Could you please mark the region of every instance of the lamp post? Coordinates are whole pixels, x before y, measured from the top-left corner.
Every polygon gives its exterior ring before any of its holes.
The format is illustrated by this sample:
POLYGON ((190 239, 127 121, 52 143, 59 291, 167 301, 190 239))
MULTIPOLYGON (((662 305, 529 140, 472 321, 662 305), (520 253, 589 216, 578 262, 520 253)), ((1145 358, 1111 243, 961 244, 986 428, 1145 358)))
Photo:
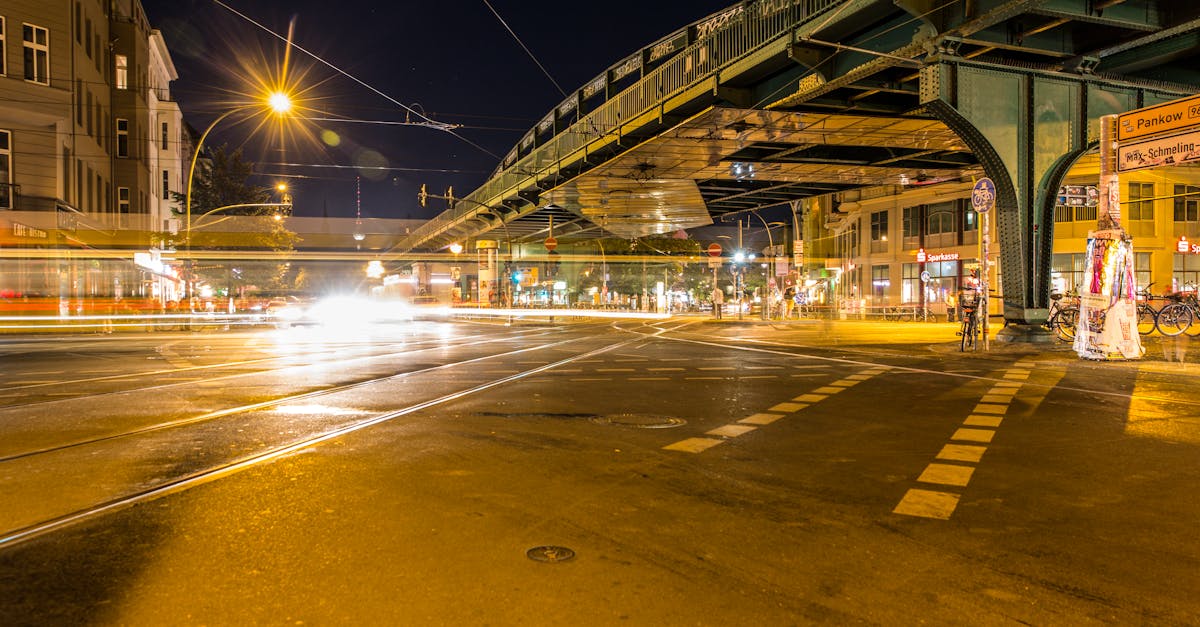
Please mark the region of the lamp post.
MULTIPOLYGON (((190 300, 192 296, 192 274, 190 269, 192 262, 190 258, 191 246, 192 211, 191 211, 194 177, 199 155, 202 151, 204 143, 208 136, 219 123, 231 115, 253 107, 262 106, 258 103, 240 106, 227 111, 216 118, 201 135, 195 146, 189 168, 185 199, 185 243, 189 256, 189 268, 186 286, 187 290, 186 297, 190 300)), ((266 104, 276 115, 283 115, 291 111, 292 107, 291 97, 281 91, 277 91, 266 97, 266 104)), ((281 191, 286 191, 285 185, 281 191)), ((206 212, 211 213, 217 210, 206 212)), ((230 207, 220 207, 224 209, 230 207)))

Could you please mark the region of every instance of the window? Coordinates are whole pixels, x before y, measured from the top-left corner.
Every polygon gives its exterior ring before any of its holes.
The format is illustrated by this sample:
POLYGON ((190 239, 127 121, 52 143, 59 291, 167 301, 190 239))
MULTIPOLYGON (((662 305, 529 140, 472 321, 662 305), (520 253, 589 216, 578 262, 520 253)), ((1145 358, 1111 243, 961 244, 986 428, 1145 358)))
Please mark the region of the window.
POLYGON ((162 170, 162 200, 170 200, 170 170, 162 170))
POLYGON ((887 252, 888 226, 888 211, 873 212, 870 217, 870 252, 887 252))
POLYGON ((75 4, 74 20, 75 24, 75 38, 77 43, 82 43, 81 35, 82 31, 81 4, 77 1, 75 4))
POLYGON ((957 245, 957 236, 956 201, 945 202, 929 205, 927 209, 925 247, 930 248, 947 247, 957 245))
POLYGON ((1135 280, 1138 288, 1143 288, 1150 284, 1151 280, 1151 253, 1147 252, 1135 252, 1135 262, 1134 266, 1135 270, 1135 280))
POLYGON ((1083 284, 1086 259, 1086 255, 1082 253, 1067 253, 1059 254, 1055 253, 1052 257, 1051 275, 1052 291, 1065 294, 1078 289, 1083 284))
POLYGON ((1200 221, 1200 187, 1188 185, 1174 185, 1173 192, 1174 196, 1173 201, 1174 210, 1173 217, 1175 222, 1195 222, 1200 221))
POLYGON ((920 229, 920 207, 905 207, 902 212, 902 238, 903 248, 907 250, 914 250, 919 247, 920 229))
POLYGON ((92 49, 92 43, 93 39, 91 35, 93 30, 91 18, 85 18, 85 25, 83 34, 86 54, 88 58, 92 58, 93 54, 92 49))
POLYGON ((93 98, 91 92, 87 90, 86 95, 86 106, 85 111, 86 119, 86 131, 89 135, 93 135, 93 122, 94 118, 93 113, 93 98))
POLYGON ((161 122, 161 150, 168 150, 169 138, 169 126, 168 122, 161 122))
POLYGON ((958 200, 960 214, 962 223, 962 239, 961 244, 976 244, 979 240, 979 215, 971 206, 968 200, 958 200))
POLYGON ((1175 253, 1173 265, 1172 292, 1187 291, 1195 291, 1200 284, 1200 255, 1175 253))
POLYGON ((875 304, 881 304, 885 302, 888 290, 890 286, 889 269, 889 265, 873 265, 871 271, 872 281, 872 285, 871 289, 875 304))
POLYGON ((128 89, 128 57, 125 55, 115 55, 115 87, 122 90, 128 89))
POLYGON ((24 55, 24 72, 26 81, 42 84, 49 85, 49 34, 47 29, 25 23, 23 27, 24 55))
POLYGON ((0 208, 11 209, 13 205, 12 182, 11 147, 11 133, 5 130, 0 132, 0 208))
POLYGON ((1154 191, 1152 183, 1143 183, 1131 182, 1128 186, 1129 193, 1127 219, 1132 220, 1154 220, 1154 203, 1153 199, 1154 191))
POLYGON ((129 157, 129 132, 128 130, 129 124, 127 119, 118 118, 116 121, 116 130, 117 152, 117 157, 129 157))
POLYGON ((927 220, 928 224, 927 235, 936 235, 946 233, 953 233, 956 227, 956 223, 954 211, 954 201, 949 202, 940 203, 929 206, 927 220))
POLYGON ((128 187, 118 187, 117 197, 118 213, 122 214, 126 214, 130 213, 130 191, 128 187))
POLYGON ((0 16, 0 76, 3 76, 7 74, 6 52, 6 22, 4 17, 0 16))
POLYGON ((919 302, 920 296, 920 273, 919 264, 915 263, 904 263, 902 269, 902 286, 901 303, 912 303, 919 302))
POLYGON ((83 103, 84 93, 82 79, 76 78, 76 89, 75 93, 76 99, 76 120, 79 127, 84 127, 84 101, 83 103))

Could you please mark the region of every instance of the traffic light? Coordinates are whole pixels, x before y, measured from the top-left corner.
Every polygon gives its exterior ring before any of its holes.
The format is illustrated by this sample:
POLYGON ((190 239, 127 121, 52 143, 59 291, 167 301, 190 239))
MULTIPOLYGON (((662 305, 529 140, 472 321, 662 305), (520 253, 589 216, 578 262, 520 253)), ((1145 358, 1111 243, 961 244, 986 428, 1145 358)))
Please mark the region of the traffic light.
POLYGON ((422 184, 419 191, 418 196, 419 202, 422 207, 426 207, 428 195, 426 185, 422 184))

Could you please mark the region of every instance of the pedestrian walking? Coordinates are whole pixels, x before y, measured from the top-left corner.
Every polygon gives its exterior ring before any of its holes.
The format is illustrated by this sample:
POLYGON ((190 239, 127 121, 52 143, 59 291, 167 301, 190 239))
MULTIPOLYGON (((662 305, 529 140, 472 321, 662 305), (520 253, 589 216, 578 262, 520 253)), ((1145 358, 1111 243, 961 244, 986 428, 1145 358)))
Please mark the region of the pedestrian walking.
POLYGON ((794 286, 788 286, 783 293, 783 300, 784 312, 783 317, 789 320, 792 316, 793 309, 795 305, 795 300, 796 292, 794 286))
POLYGON ((724 301, 724 294, 720 287, 714 287, 712 294, 712 305, 714 318, 718 320, 722 319, 722 309, 724 301))

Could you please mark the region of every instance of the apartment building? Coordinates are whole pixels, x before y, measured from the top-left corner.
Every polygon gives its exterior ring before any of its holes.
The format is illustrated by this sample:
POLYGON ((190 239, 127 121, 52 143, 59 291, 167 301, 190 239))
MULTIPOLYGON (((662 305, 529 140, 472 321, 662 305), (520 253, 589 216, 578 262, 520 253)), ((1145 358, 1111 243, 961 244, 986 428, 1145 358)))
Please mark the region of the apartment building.
MULTIPOLYGON (((179 107, 170 98, 169 83, 178 77, 161 34, 151 28, 139 0, 0 0, 0 249, 40 248, 121 247, 146 249, 157 243, 173 202, 171 192, 181 187, 183 153, 179 139, 183 128, 179 107)), ((104 276, 62 261, 0 257, 0 293, 76 294, 111 294, 122 277, 104 276)))
MULTIPOLYGON (((947 294, 956 294, 968 277, 980 268, 980 222, 970 203, 971 181, 924 185, 896 185, 862 189, 808 200, 805 227, 806 262, 801 277, 812 301, 870 312, 874 308, 904 304, 937 306, 945 302, 947 294)), ((1195 290, 1200 283, 1200 167, 1177 166, 1135 171, 1121 175, 1122 225, 1133 239, 1138 286, 1153 284, 1153 293, 1195 290)), ((1097 229, 1098 161, 1094 155, 1081 159, 1068 174, 1058 194, 1054 213, 1050 289, 1068 293, 1082 282, 1088 232, 1097 229)), ((994 228, 992 236, 990 285, 994 291, 1003 292, 1000 264, 1000 234, 994 228)))

